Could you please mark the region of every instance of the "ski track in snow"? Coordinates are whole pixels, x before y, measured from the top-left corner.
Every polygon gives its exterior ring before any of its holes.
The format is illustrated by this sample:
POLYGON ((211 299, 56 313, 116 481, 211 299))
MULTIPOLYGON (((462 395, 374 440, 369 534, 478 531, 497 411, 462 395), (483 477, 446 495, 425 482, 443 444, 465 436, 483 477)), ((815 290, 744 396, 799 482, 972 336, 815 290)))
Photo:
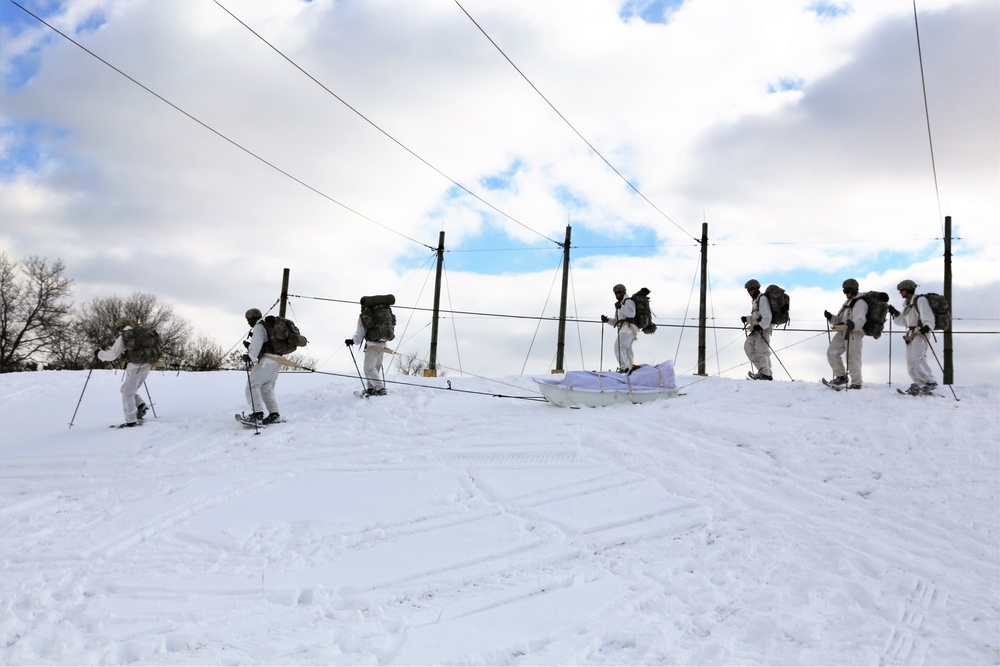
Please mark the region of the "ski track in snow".
MULTIPOLYGON (((546 404, 414 387, 390 388, 390 396, 359 401, 351 383, 303 374, 283 374, 277 386, 286 422, 257 435, 231 420, 243 392, 238 374, 152 375, 158 414, 140 430, 108 431, 118 411, 117 377, 96 371, 72 430, 43 418, 56 405, 75 405, 83 376, 77 372, 1 375, 0 420, 12 426, 0 447, 0 540, 5 584, 0 610, 0 660, 5 664, 89 663, 562 664, 996 664, 1000 658, 997 489, 999 477, 997 387, 966 388, 961 402, 922 402, 934 426, 920 428, 908 398, 887 387, 835 394, 819 384, 686 379, 686 396, 644 405, 582 410, 557 409, 546 404)), ((534 394, 531 378, 505 378, 504 394, 534 394)), ((455 388, 496 389, 489 381, 454 379, 455 388)))

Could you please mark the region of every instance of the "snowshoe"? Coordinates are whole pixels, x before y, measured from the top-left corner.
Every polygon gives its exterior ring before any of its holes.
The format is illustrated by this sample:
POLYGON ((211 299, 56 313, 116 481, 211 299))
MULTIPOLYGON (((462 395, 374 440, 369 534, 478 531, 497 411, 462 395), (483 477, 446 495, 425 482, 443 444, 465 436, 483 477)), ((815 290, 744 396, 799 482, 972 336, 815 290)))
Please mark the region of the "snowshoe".
POLYGON ((249 415, 242 413, 238 413, 234 415, 235 419, 246 427, 250 428, 261 429, 266 427, 264 420, 264 415, 260 411, 249 415))

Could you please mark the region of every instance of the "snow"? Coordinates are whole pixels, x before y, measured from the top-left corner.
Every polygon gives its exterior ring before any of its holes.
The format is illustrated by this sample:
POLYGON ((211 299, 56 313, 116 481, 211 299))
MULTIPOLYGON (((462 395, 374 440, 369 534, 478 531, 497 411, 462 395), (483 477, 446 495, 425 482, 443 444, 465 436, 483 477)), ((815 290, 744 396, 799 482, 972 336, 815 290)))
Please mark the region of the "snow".
POLYGON ((411 378, 390 376, 388 397, 357 399, 358 379, 331 374, 283 373, 277 387, 285 422, 256 435, 233 420, 242 409, 244 373, 153 373, 147 383, 158 416, 137 429, 107 429, 120 421, 119 374, 95 369, 82 397, 87 372, 43 372, 0 375, 0 664, 832 664, 843 665, 998 664, 1000 660, 1000 393, 996 385, 958 386, 938 397, 899 396, 895 386, 871 384, 858 392, 834 392, 815 382, 758 382, 679 375, 680 396, 637 405, 565 410, 538 400, 532 378, 411 378))

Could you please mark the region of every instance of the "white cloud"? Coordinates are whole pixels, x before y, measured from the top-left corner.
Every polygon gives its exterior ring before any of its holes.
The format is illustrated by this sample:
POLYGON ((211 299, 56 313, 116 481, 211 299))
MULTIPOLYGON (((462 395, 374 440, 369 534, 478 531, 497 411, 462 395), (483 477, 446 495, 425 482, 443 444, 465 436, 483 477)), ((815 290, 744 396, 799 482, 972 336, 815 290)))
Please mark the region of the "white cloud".
MULTIPOLYGON (((212 3, 69 2, 55 23, 65 30, 88 21, 76 38, 117 67, 227 137, 322 193, 313 192, 243 152, 66 42, 34 27, 3 46, 4 73, 20 65, 19 54, 36 53, 38 68, 27 83, 2 91, 3 169, 0 173, 0 250, 64 258, 80 299, 138 290, 155 294, 225 345, 243 334, 240 314, 249 306, 268 307, 277 296, 282 268, 291 267, 294 293, 350 300, 369 293, 395 292, 401 304, 430 306, 426 276, 400 270, 401 257, 427 256, 444 228, 451 248, 490 225, 524 244, 563 237, 566 222, 628 238, 637 226, 655 229, 664 245, 655 258, 599 257, 573 264, 579 316, 593 319, 606 310, 611 283, 652 287, 659 317, 680 319, 689 301, 702 219, 710 221, 713 308, 730 325, 744 310, 743 280, 794 269, 796 304, 804 313, 829 308, 845 271, 889 287, 902 275, 939 276, 940 229, 910 6, 863 2, 834 18, 819 17, 806 3, 688 0, 663 25, 619 20, 620 2, 481 2, 466 9, 575 127, 670 219, 639 198, 565 125, 456 6, 441 2, 316 2, 305 3, 242 2, 226 6, 371 122, 357 116, 212 3), (533 231, 518 226, 467 195, 454 196, 452 183, 391 141, 371 123, 533 231), (18 162, 17 132, 30 123, 53 129, 30 136, 40 163, 18 162), (481 181, 519 165, 509 191, 488 191, 481 181), (568 191, 585 209, 560 200, 568 191), (794 91, 768 93, 790 80, 794 91), (376 220, 375 225, 329 199, 376 220)), ((997 330, 997 299, 965 299, 961 290, 997 287, 998 143, 997 10, 991 1, 920 2, 920 24, 942 210, 956 220, 956 301, 985 329, 997 330)), ((531 346, 528 372, 547 371, 555 334, 526 320, 456 319, 463 366, 472 373, 518 373, 531 346)), ((450 274, 452 309, 538 316, 554 276, 533 274, 498 276, 450 274)), ((354 327, 355 307, 297 302, 298 316, 323 358, 349 362, 336 345, 354 327)), ((693 356, 696 337, 667 329, 639 341, 653 360, 693 356)), ((597 364, 601 329, 592 323, 578 336, 576 363, 597 364)), ((823 346, 813 342, 786 353, 812 375, 823 372, 823 346)), ((718 332, 726 367, 743 360, 734 332, 718 332)), ((993 381, 997 371, 969 363, 969 375, 993 381)), ((973 345, 991 355, 997 337, 979 336, 973 345)))

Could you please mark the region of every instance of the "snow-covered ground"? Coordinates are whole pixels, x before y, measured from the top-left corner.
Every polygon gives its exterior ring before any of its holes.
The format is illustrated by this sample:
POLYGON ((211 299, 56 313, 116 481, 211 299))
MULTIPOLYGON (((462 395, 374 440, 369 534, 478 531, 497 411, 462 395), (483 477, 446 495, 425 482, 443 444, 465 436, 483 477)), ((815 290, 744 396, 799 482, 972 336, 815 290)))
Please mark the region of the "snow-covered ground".
POLYGON ((302 373, 282 374, 277 388, 286 422, 255 436, 231 416, 243 408, 243 373, 153 374, 147 382, 158 416, 136 430, 107 429, 120 421, 119 374, 94 370, 72 428, 67 428, 87 375, 84 371, 0 375, 0 662, 7 664, 794 664, 983 665, 1000 663, 1000 394, 996 385, 956 386, 957 397, 911 398, 884 384, 839 394, 813 382, 758 382, 678 376, 682 396, 649 404, 564 410, 538 401, 490 396, 539 396, 530 377, 405 379, 384 398, 358 399, 358 378, 302 373))

